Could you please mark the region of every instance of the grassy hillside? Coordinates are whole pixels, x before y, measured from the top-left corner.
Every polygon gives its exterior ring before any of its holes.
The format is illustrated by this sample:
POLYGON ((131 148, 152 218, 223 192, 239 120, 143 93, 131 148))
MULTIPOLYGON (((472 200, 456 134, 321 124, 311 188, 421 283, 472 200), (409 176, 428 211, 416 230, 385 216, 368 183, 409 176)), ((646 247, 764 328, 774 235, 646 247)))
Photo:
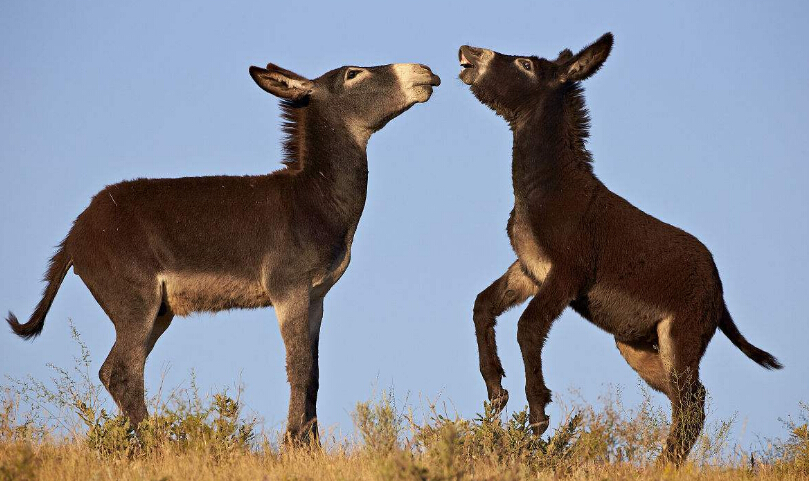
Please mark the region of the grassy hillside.
POLYGON ((191 376, 190 387, 156 395, 151 402, 151 418, 141 425, 137 437, 125 420, 102 409, 105 393, 89 370, 89 354, 74 331, 82 353, 71 370, 54 367, 56 376, 48 383, 33 379, 9 381, 4 391, 0 416, 0 481, 46 479, 74 480, 295 479, 411 479, 416 480, 509 479, 754 479, 771 480, 809 479, 809 406, 800 403, 798 416, 785 419, 783 439, 765 441, 754 453, 742 449, 730 440, 731 420, 708 424, 687 465, 678 470, 653 463, 668 430, 668 410, 656 407, 648 398, 638 406, 626 408, 616 392, 604 397, 598 407, 575 402, 565 408, 569 415, 552 434, 540 440, 530 435, 525 409, 506 418, 493 415, 486 404, 476 419, 463 419, 432 404, 417 414, 409 407, 399 408, 385 392, 369 401, 359 403, 354 411, 355 435, 347 439, 323 432, 323 447, 291 450, 279 449, 278 434, 263 432, 258 421, 243 414, 238 391, 201 396, 191 376))

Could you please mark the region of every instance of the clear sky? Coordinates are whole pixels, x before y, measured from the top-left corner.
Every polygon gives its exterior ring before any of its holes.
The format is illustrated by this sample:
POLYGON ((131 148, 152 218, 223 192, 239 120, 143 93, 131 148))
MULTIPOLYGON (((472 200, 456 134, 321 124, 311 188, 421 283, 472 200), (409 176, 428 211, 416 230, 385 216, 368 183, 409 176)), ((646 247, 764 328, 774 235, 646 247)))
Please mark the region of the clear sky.
MULTIPOLYGON (((427 63, 444 81, 427 104, 416 106, 372 137, 368 149, 370 177, 367 206, 355 237, 351 266, 326 299, 320 354, 321 382, 318 412, 322 425, 351 432, 350 411, 376 389, 393 387, 398 397, 418 403, 420 397, 450 401, 463 416, 474 416, 485 398, 471 315, 474 298, 515 259, 504 229, 513 200, 510 173, 511 136, 504 122, 475 100, 458 78, 457 48, 465 43, 509 53, 554 56, 565 46, 577 50, 609 30, 617 43, 603 69, 585 83, 595 172, 607 186, 647 212, 697 235, 712 251, 724 282, 726 299, 740 330, 751 342, 775 354, 787 367, 781 372, 765 372, 717 333, 702 363, 702 377, 713 398, 711 421, 737 414, 745 442, 784 433, 778 418, 797 412, 799 400, 809 401, 809 327, 804 302, 807 288, 809 195, 804 184, 809 173, 807 26, 809 6, 806 2, 403 2, 135 2, 4 2, 0 7, 0 243, 0 306, 26 319, 40 298, 46 261, 94 193, 106 185, 130 178, 265 173, 279 168, 281 135, 278 102, 253 84, 247 67, 272 62, 312 78, 337 66, 413 62, 427 63)), ((147 389, 154 391, 167 365, 167 387, 187 380, 193 367, 204 390, 245 382, 247 405, 278 430, 284 425, 288 398, 283 347, 272 308, 178 318, 160 340, 147 365, 147 389)), ((55 300, 41 337, 29 344, 6 332, 0 335, 0 375, 47 377, 46 362, 69 366, 76 349, 69 337, 68 318, 73 320, 91 349, 96 371, 113 342, 114 328, 78 277, 69 274, 55 300)), ((639 379, 620 356, 611 337, 568 310, 556 323, 543 354, 547 385, 563 397, 573 387, 592 403, 612 385, 622 386, 628 404, 640 399, 639 379)), ((513 410, 525 404, 523 367, 515 334, 519 308, 501 317, 497 335, 513 410)), ((558 403, 549 412, 558 423, 558 403)))

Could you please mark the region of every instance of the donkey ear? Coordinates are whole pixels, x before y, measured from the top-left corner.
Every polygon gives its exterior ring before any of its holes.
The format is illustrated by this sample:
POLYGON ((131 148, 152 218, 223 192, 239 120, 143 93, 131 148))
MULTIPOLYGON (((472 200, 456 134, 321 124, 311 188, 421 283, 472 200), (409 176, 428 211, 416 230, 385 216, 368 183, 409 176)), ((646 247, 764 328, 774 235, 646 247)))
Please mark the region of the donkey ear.
POLYGON ((573 57, 573 52, 569 49, 563 49, 559 54, 556 60, 556 63, 560 64, 564 63, 568 61, 573 57))
POLYGON ((595 42, 581 50, 581 51, 566 62, 565 67, 563 67, 560 80, 563 82, 568 81, 580 81, 588 78, 594 74, 603 64, 609 55, 613 44, 613 37, 611 33, 606 33, 595 42))
POLYGON ((270 63, 266 69, 253 66, 249 67, 249 73, 258 86, 264 90, 278 97, 289 100, 299 100, 311 94, 314 86, 311 81, 295 73, 270 63))

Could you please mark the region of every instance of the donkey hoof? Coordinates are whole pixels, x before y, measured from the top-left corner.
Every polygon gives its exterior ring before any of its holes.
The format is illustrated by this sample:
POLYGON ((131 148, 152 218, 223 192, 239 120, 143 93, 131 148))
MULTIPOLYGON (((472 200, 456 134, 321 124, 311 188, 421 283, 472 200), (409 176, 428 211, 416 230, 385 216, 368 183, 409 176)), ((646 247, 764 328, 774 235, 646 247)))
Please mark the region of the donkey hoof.
POLYGON ((490 403, 494 414, 499 415, 505 408, 508 402, 509 398, 509 394, 507 390, 502 389, 500 393, 496 397, 491 398, 490 403))
POLYGON ((287 431, 284 436, 283 443, 285 449, 316 449, 320 447, 319 434, 316 427, 316 423, 310 423, 302 428, 287 431))
POLYGON ((545 433, 549 426, 549 417, 545 416, 544 418, 539 421, 535 423, 530 423, 529 427, 535 436, 539 437, 545 433))

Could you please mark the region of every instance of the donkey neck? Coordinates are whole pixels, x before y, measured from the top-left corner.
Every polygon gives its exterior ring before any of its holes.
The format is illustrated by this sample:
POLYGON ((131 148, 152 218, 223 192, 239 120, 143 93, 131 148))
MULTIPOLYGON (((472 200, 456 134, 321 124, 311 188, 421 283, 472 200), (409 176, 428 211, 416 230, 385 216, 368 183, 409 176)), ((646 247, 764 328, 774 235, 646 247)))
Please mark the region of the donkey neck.
POLYGON ((591 155, 584 145, 588 134, 589 117, 583 102, 580 87, 576 84, 563 87, 565 90, 557 95, 549 96, 522 119, 512 122, 513 148, 512 177, 515 195, 519 198, 526 198, 530 195, 539 194, 544 197, 558 194, 564 189, 575 188, 574 184, 589 183, 595 179, 592 173, 591 155))
POLYGON ((363 212, 367 191, 368 165, 366 151, 366 139, 358 139, 347 123, 328 117, 313 106, 292 107, 296 110, 290 110, 285 105, 287 124, 283 127, 289 136, 285 144, 287 159, 286 163, 290 169, 297 170, 296 178, 300 187, 324 209, 329 210, 336 219, 355 225, 363 212))

